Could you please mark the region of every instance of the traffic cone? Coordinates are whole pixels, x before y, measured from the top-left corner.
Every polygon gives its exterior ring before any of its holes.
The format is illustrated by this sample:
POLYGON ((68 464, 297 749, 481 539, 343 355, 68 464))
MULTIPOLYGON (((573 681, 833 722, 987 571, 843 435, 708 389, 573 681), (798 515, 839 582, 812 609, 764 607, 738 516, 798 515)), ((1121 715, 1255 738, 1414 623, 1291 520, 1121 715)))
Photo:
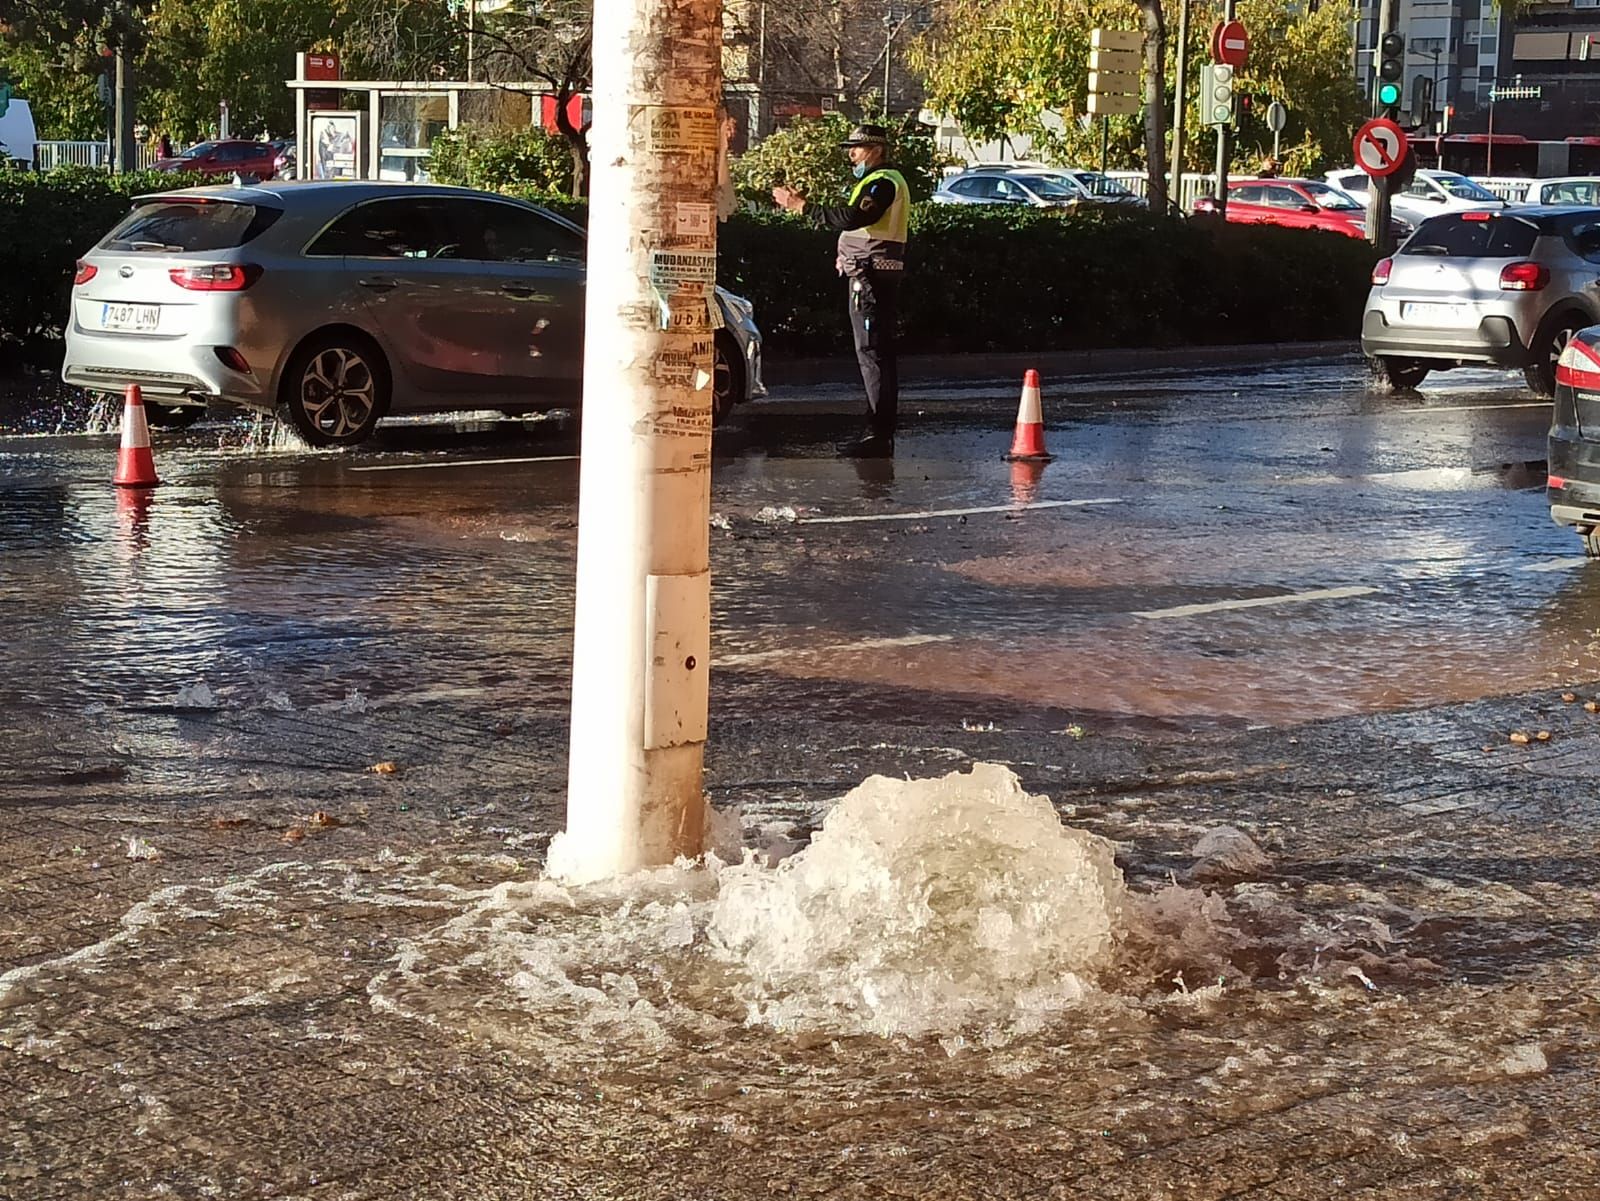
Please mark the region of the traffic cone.
POLYGON ((1011 461, 1049 462, 1053 457, 1045 450, 1038 371, 1029 368, 1025 373, 1012 447, 1004 459, 1011 461))
POLYGON ((147 422, 139 386, 128 385, 125 395, 125 405, 121 429, 121 443, 113 484, 125 488, 150 488, 159 484, 154 465, 147 422))

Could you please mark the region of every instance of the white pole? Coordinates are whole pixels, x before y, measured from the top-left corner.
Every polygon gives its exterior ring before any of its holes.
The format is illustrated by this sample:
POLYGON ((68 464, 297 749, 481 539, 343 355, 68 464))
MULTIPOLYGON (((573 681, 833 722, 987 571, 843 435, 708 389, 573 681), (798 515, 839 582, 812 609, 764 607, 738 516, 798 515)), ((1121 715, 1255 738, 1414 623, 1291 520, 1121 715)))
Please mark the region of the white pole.
POLYGON ((707 815, 701 777, 708 704, 710 451, 712 366, 711 289, 715 275, 715 210, 721 81, 721 0, 610 0, 596 6, 594 21, 594 107, 578 559, 567 829, 551 847, 548 868, 556 876, 579 882, 621 874, 702 852, 707 815))

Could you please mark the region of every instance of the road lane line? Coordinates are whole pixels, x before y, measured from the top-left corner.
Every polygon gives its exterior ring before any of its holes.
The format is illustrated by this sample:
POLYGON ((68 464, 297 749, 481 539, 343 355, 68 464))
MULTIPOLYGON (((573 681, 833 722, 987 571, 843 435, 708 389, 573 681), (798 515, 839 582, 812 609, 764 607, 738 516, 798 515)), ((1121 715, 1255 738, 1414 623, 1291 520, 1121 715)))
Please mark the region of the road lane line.
POLYGON ((958 509, 921 511, 904 513, 874 514, 800 518, 799 524, 836 524, 909 520, 1000 513, 1013 513, 1067 507, 1084 507, 1124 503, 1120 498, 1095 498, 1090 499, 1059 501, 1042 501, 1019 505, 1015 504, 958 509))
POLYGON ((1379 413, 1359 413, 1353 415, 1358 417, 1373 416, 1385 416, 1405 414, 1437 414, 1459 412, 1538 408, 1548 409, 1552 407, 1553 401, 1511 402, 1495 404, 1461 405, 1439 405, 1385 410, 1379 413))
POLYGON ((1351 586, 1280 595, 1239 599, 1187 605, 1158 610, 1132 612, 1131 616, 1150 620, 1194 616, 1218 612, 1316 601, 1342 599, 1376 594, 1380 589, 1368 586, 1351 586))
POLYGON ((577 454, 556 456, 512 458, 477 460, 453 460, 365 466, 357 466, 347 469, 352 472, 367 472, 469 467, 493 465, 574 461, 578 459, 577 454))
POLYGON ((1589 561, 1586 557, 1568 556, 1543 561, 1522 566, 1521 570, 1533 573, 1546 573, 1578 568, 1586 566, 1589 561))
POLYGON ((903 648, 954 641, 952 635, 910 635, 905 637, 868 639, 850 643, 810 647, 797 647, 758 652, 752 652, 719 657, 714 654, 712 667, 745 666, 767 662, 798 654, 835 654, 870 650, 903 648))

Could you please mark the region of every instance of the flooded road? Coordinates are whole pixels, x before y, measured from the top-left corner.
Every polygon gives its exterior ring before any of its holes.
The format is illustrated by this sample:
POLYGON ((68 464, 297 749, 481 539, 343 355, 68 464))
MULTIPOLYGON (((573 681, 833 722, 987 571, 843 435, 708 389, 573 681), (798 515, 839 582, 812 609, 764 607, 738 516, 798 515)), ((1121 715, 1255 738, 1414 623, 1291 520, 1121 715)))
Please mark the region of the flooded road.
POLYGON ((1600 1195, 1600 975, 1596 873, 1600 586, 1575 537, 1549 523, 1541 485, 1548 411, 1502 373, 1454 372, 1418 394, 1371 396, 1354 361, 1275 369, 1044 382, 1050 464, 1040 472, 1003 463, 1017 392, 1010 382, 913 389, 894 463, 838 461, 831 443, 854 432, 848 393, 811 388, 757 406, 719 436, 713 483, 714 673, 707 788, 755 860, 576 891, 538 879, 545 845, 562 824, 577 475, 575 428, 556 422, 401 423, 355 454, 312 453, 240 421, 155 435, 162 487, 141 504, 109 488, 116 441, 93 413, 35 408, 0 416, 0 879, 0 1068, 9 1082, 0 1196, 52 1197, 629 1197, 1584 1198, 1600 1195), (927 779, 958 771, 943 793, 879 791, 839 804, 868 774, 927 779))

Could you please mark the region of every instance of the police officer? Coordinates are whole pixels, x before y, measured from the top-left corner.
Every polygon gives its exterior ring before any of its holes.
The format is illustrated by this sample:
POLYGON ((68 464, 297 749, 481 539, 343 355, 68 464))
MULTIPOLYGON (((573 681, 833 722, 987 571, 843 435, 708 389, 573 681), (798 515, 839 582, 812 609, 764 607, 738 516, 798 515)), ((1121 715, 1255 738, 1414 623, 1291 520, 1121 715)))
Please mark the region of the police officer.
POLYGON ((849 305, 855 346, 868 404, 867 427, 861 437, 840 447, 840 453, 850 457, 885 458, 893 455, 898 401, 897 346, 898 297, 905 266, 910 196, 905 178, 887 163, 889 143, 887 130, 880 125, 858 125, 844 143, 858 181, 845 207, 810 206, 802 196, 783 185, 773 189, 775 203, 792 212, 806 214, 816 226, 840 230, 836 267, 849 286, 849 305))

